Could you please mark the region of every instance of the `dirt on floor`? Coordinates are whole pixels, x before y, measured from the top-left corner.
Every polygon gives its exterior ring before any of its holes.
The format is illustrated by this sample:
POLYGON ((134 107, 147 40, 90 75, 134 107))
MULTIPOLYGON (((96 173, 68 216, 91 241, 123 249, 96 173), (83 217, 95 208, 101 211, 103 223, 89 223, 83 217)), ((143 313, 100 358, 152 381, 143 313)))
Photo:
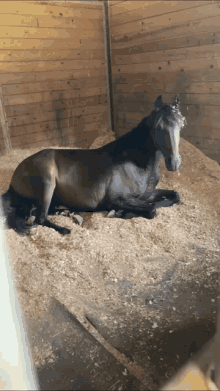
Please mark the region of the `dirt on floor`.
MULTIPOLYGON (((89 331, 88 320, 119 351, 142 367, 149 376, 149 389, 168 379, 183 362, 200 347, 199 343, 189 346, 181 351, 182 338, 180 330, 194 328, 196 336, 201 325, 202 345, 214 331, 214 325, 219 282, 218 278, 220 269, 219 265, 220 243, 219 231, 220 213, 220 167, 218 163, 210 159, 184 139, 180 140, 180 153, 182 157, 182 166, 179 172, 168 172, 162 162, 161 167, 161 181, 157 187, 177 190, 181 197, 181 203, 175 207, 158 209, 156 219, 150 220, 140 217, 125 220, 115 218, 107 220, 106 213, 84 213, 82 226, 75 224, 71 218, 62 215, 49 217, 52 221, 71 229, 71 234, 64 237, 52 229, 40 226, 32 230, 29 236, 20 236, 13 230, 6 230, 7 243, 15 276, 15 281, 23 313, 29 320, 43 318, 52 297, 60 301, 89 331), (173 340, 166 340, 172 336, 173 340)), ((20 161, 39 150, 37 148, 27 150, 13 150, 9 155, 0 157, 0 189, 1 193, 7 190, 14 170, 20 161)), ((36 367, 41 367, 54 360, 50 340, 42 348, 34 346, 34 360, 36 367)), ((91 147, 96 148, 114 139, 113 134, 96 140, 91 147)))

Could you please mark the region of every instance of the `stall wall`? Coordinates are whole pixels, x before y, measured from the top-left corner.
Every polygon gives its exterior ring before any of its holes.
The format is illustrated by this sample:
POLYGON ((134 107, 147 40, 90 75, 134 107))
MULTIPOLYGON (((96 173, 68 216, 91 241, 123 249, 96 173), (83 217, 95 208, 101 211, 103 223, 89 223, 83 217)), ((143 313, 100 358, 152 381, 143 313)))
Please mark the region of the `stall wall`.
POLYGON ((181 135, 198 147, 207 155, 220 163, 220 38, 220 1, 139 1, 109 2, 112 68, 115 126, 118 135, 122 135, 128 131, 153 109, 153 104, 157 96, 161 93, 165 102, 172 102, 173 98, 176 93, 180 94, 182 112, 187 118, 188 123, 181 135))
POLYGON ((2 130, 9 134, 12 148, 22 148, 54 145, 87 146, 98 136, 100 131, 108 127, 108 115, 106 81, 106 66, 104 41, 103 4, 85 1, 76 3, 68 2, 42 1, 1 1, 0 28, 0 109, 3 108, 4 116, 1 116, 0 145, 3 152, 5 145, 2 130))

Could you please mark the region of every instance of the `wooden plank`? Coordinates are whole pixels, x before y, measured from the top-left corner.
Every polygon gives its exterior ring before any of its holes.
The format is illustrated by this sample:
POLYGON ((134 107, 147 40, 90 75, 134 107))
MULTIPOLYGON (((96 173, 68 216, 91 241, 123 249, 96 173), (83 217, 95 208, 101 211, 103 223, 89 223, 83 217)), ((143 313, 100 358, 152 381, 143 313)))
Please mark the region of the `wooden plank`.
POLYGON ((128 55, 115 55, 114 51, 112 51, 112 57, 113 65, 131 64, 135 64, 142 63, 140 64, 148 63, 169 61, 176 60, 184 60, 208 58, 212 59, 212 58, 220 56, 220 43, 216 43, 218 44, 207 45, 190 48, 179 48, 181 49, 176 48, 171 50, 165 50, 147 53, 128 55))
POLYGON ((104 50, 103 41, 100 41, 100 39, 91 38, 87 33, 78 37, 76 35, 76 39, 49 39, 45 38, 44 40, 33 38, 27 39, 23 38, 19 39, 13 38, 15 39, 8 38, 0 39, 0 45, 1 49, 10 50, 25 50, 23 51, 30 50, 44 50, 51 49, 49 50, 63 49, 65 46, 65 49, 76 49, 89 50, 100 49, 104 50))
MULTIPOLYGON (((65 96, 65 92, 61 92, 57 91, 59 92, 46 92, 29 94, 17 95, 12 95, 5 97, 5 104, 6 106, 11 105, 24 105, 36 102, 45 102, 49 100, 54 100, 65 99, 64 96, 65 96)), ((76 97, 80 95, 78 90, 74 90, 68 93, 66 93, 68 98, 72 97, 76 97)))
POLYGON ((97 5, 93 4, 89 5, 89 4, 65 2, 51 1, 52 2, 31 1, 1 1, 1 7, 5 14, 11 14, 13 9, 13 14, 20 15, 34 16, 32 15, 41 16, 49 16, 53 15, 55 17, 63 16, 64 17, 71 17, 89 19, 102 19, 103 13, 102 6, 97 5))
POLYGON ((99 105, 97 106, 88 106, 76 108, 74 107, 63 110, 63 109, 58 107, 53 111, 46 111, 41 108, 40 110, 38 106, 36 112, 29 114, 19 115, 11 117, 8 117, 8 126, 21 126, 29 124, 38 123, 45 121, 49 121, 51 120, 55 121, 76 116, 88 116, 89 114, 93 115, 97 115, 107 110, 107 105, 99 105))
POLYGON ((41 109, 41 111, 38 107, 35 113, 34 113, 18 116, 8 117, 8 123, 10 127, 16 126, 14 127, 22 126, 35 123, 39 123, 45 121, 52 121, 50 120, 56 121, 56 112, 54 111, 50 111, 46 112, 41 109))
MULTIPOLYGON (((187 105, 194 104, 198 103, 199 104, 210 106, 219 106, 220 104, 220 95, 218 94, 180 94, 181 98, 181 103, 187 105)), ((151 93, 145 92, 147 93, 124 94, 116 93, 114 94, 114 98, 119 102, 139 102, 140 106, 144 102, 150 102, 155 101, 158 95, 158 93, 151 93)), ((166 103, 171 103, 174 98, 175 94, 175 92, 171 94, 163 94, 164 101, 168 102, 166 103)))
POLYGON ((48 130, 31 132, 27 132, 28 128, 26 125, 25 130, 24 134, 16 134, 11 137, 11 142, 13 147, 20 145, 23 143, 27 144, 39 141, 44 141, 53 134, 53 137, 59 137, 63 134, 71 134, 71 133, 75 136, 77 136, 77 130, 79 135, 83 136, 86 132, 91 132, 97 129, 97 126, 106 126, 108 119, 108 113, 103 113, 102 117, 96 122, 85 124, 83 120, 75 121, 74 125, 66 128, 65 127, 59 130, 53 128, 48 130), (24 135, 25 132, 25 139, 24 135))
POLYGON ((16 84, 20 84, 32 82, 53 81, 59 81, 66 80, 68 81, 73 80, 95 78, 99 76, 106 76, 106 71, 104 67, 101 68, 86 70, 88 69, 78 69, 73 71, 57 70, 53 70, 53 72, 42 72, 10 73, 6 73, 0 74, 0 81, 3 85, 16 84))
POLYGON ((145 117, 151 114, 155 107, 154 106, 154 102, 150 102, 147 106, 145 102, 144 101, 142 105, 138 104, 140 102, 136 102, 138 103, 134 105, 133 111, 129 111, 127 110, 127 106, 131 107, 130 102, 119 102, 118 105, 118 111, 117 109, 116 114, 117 124, 120 120, 126 123, 126 122, 131 126, 135 121, 135 123, 139 121, 139 122, 145 117), (147 108, 146 110, 143 108, 147 108), (138 110, 140 111, 135 111, 138 110))
POLYGON ((116 8, 110 10, 111 14, 111 24, 113 32, 116 25, 120 25, 126 23, 131 23, 138 20, 142 20, 147 18, 158 17, 163 16, 161 15, 167 14, 170 18, 170 14, 173 13, 184 10, 189 10, 192 8, 202 6, 211 2, 205 1, 160 1, 146 1, 148 2, 142 1, 134 1, 130 4, 121 5, 120 9, 122 12, 116 14, 116 8))
POLYGON ((219 2, 206 4, 194 8, 190 8, 190 13, 188 9, 175 12, 169 14, 161 15, 150 18, 143 19, 139 21, 135 21, 130 23, 126 23, 118 25, 111 29, 111 37, 122 37, 125 35, 138 34, 136 33, 146 31, 149 33, 155 31, 161 30, 166 28, 170 28, 183 25, 192 21, 213 16, 220 15, 219 2))
POLYGON ((214 151, 219 152, 220 148, 220 140, 214 139, 205 138, 201 138, 190 136, 186 136, 183 138, 185 138, 193 144, 196 145, 197 148, 202 149, 208 149, 214 151))
POLYGON ((28 144, 28 146, 24 144, 17 146, 14 147, 17 148, 19 148, 18 147, 22 149, 31 148, 47 148, 54 147, 67 146, 67 144, 70 148, 74 146, 75 145, 74 143, 73 136, 69 136, 68 134, 68 137, 56 138, 47 139, 46 141, 42 141, 31 143, 28 144))
POLYGON ((30 104, 36 102, 46 102, 49 100, 64 100, 73 98, 93 96, 96 95, 101 95, 106 93, 106 86, 102 87, 95 87, 78 89, 74 90, 65 91, 56 91, 36 93, 29 94, 11 95, 5 96, 4 101, 5 106, 16 105, 23 105, 30 104))
POLYGON ((176 60, 168 62, 153 63, 139 64, 126 65, 114 66, 112 68, 112 72, 114 76, 127 73, 128 74, 135 74, 147 72, 157 72, 161 71, 161 73, 167 73, 167 76, 169 76, 169 72, 186 72, 190 71, 199 72, 205 70, 217 68, 218 70, 220 63, 220 57, 216 57, 212 59, 205 59, 205 58, 201 61, 200 59, 184 60, 179 60, 181 61, 176 60))
POLYGON ((3 136, 4 140, 4 145, 7 153, 9 153, 11 150, 11 146, 9 128, 7 118, 4 106, 4 99, 1 87, 1 84, 0 86, 0 120, 2 131, 3 136))
MULTIPOLYGON (((134 12, 135 9, 145 8, 149 7, 153 4, 152 0, 151 2, 142 0, 136 0, 134 1, 129 1, 121 3, 115 4, 113 8, 112 6, 110 9, 112 19, 116 17, 116 15, 121 14, 123 14, 130 11, 134 12)), ((167 4, 170 2, 166 2, 167 4)), ((159 2, 160 1, 156 2, 159 3, 159 2)), ((162 1, 161 2, 162 4, 162 1)))
POLYGON ((82 69, 88 69, 101 68, 106 65, 103 60, 98 60, 98 59, 87 61, 89 60, 61 60, 59 61, 32 61, 28 62, 24 61, 20 62, 0 62, 0 73, 13 72, 11 73, 20 72, 32 72, 60 70, 60 71, 65 70, 82 69))
POLYGON ((25 137, 21 135, 17 136, 11 138, 12 147, 19 147, 23 145, 28 146, 32 144, 36 145, 35 144, 40 141, 46 141, 51 139, 62 138, 70 133, 68 128, 66 129, 62 129, 63 136, 56 130, 51 130, 47 132, 36 133, 28 134, 25 137))
MULTIPOLYGON (((101 105, 105 104, 104 105, 108 103, 107 96, 107 94, 100 94, 96 96, 94 95, 93 95, 85 97, 85 96, 83 97, 67 99, 66 104, 69 107, 76 107, 76 108, 80 107, 84 107, 86 101, 86 104, 91 106, 93 105, 97 105, 97 106, 101 105)), ((61 102, 62 104, 62 101, 61 102)))
POLYGON ((216 44, 220 43, 220 33, 210 32, 204 32, 198 33, 194 32, 194 35, 178 36, 176 38, 162 39, 155 41, 155 40, 143 43, 141 45, 137 45, 118 49, 112 49, 112 61, 114 62, 114 56, 136 55, 144 53, 148 53, 148 54, 160 51, 161 52, 165 52, 169 50, 179 49, 183 48, 198 47, 205 45, 209 45, 216 44))
POLYGON ((193 83, 197 83, 218 81, 220 77, 220 69, 216 68, 207 67, 206 69, 199 69, 199 71, 195 69, 189 69, 185 72, 181 70, 166 72, 162 73, 158 71, 156 72, 142 72, 134 74, 130 73, 122 73, 113 75, 113 84, 126 84, 131 82, 131 86, 134 84, 141 82, 143 83, 160 82, 158 83, 164 82, 165 88, 177 89, 177 93, 180 89, 182 92, 193 83))
POLYGON ((50 100, 50 101, 35 103, 27 105, 22 105, 6 106, 5 109, 8 120, 9 120, 9 117, 13 117, 25 115, 35 114, 35 118, 43 116, 43 113, 50 111, 61 111, 63 112, 68 109, 74 108, 76 109, 88 107, 92 107, 96 106, 98 108, 102 106, 102 105, 106 106, 107 102, 107 97, 106 93, 101 95, 75 98, 68 99, 65 101, 61 100, 55 101, 50 100))
POLYGON ((74 106, 71 110, 70 108, 70 117, 78 116, 83 115, 83 116, 91 114, 92 115, 99 114, 103 112, 107 112, 108 110, 108 105, 106 104, 98 104, 100 105, 93 106, 89 106, 77 107, 79 108, 75 107, 74 106))
MULTIPOLYGON (((38 133, 50 131, 56 129, 59 131, 58 124, 56 121, 48 121, 44 122, 20 126, 12 127, 10 129, 11 138, 21 135, 25 135, 25 137, 33 133, 38 133)), ((62 122, 62 128, 68 128, 68 119, 63 119, 62 122)))
POLYGON ((134 94, 139 93, 143 93, 147 92, 148 94, 151 93, 161 93, 165 92, 165 85, 163 82, 159 83, 144 83, 138 82, 140 83, 134 82, 129 81, 129 83, 125 84, 115 84, 113 85, 114 91, 115 94, 127 94, 129 93, 134 94))
POLYGON ((2 85, 2 89, 4 96, 12 95, 27 94, 40 92, 51 91, 55 91, 76 90, 80 90, 81 88, 102 87, 106 86, 106 79, 103 75, 99 77, 95 78, 80 79, 74 80, 59 80, 47 81, 46 78, 44 82, 30 83, 20 84, 2 85))
MULTIPOLYGON (((151 101, 150 98, 148 102, 140 102, 120 101, 116 101, 115 99, 115 103, 114 110, 117 118, 117 113, 122 112, 135 112, 140 113, 144 116, 143 117, 150 115, 152 111, 154 108, 154 101, 155 100, 151 101)), ((117 120, 116 123, 117 125, 117 120)))
POLYGON ((78 127, 81 132, 83 132, 88 131, 88 127, 89 123, 90 125, 94 123, 98 123, 102 124, 104 122, 105 124, 108 120, 108 112, 106 111, 103 112, 86 116, 77 116, 69 118, 69 126, 72 127, 78 127))
POLYGON ((186 85, 177 82, 179 81, 175 78, 165 82, 161 81, 161 82, 158 81, 149 83, 145 83, 144 80, 136 80, 130 79, 128 83, 118 84, 113 84, 114 91, 120 93, 133 93, 146 92, 150 93, 150 92, 164 93, 164 92, 168 93, 172 93, 173 91, 178 89, 178 93, 188 93, 201 94, 205 93, 212 94, 220 94, 220 81, 211 82, 207 82, 193 83, 186 85))
POLYGON ((66 28, 67 29, 51 28, 43 27, 45 28, 25 27, 21 26, 17 27, 8 26, 0 26, 0 40, 5 38, 18 39, 54 39, 58 39, 67 40, 65 39, 76 41, 82 38, 91 39, 97 39, 101 41, 99 42, 104 42, 103 31, 99 29, 100 30, 85 30, 66 28))
MULTIPOLYGON (((187 115, 187 125, 181 133, 184 135, 191 135, 193 136, 220 139, 220 132, 219 113, 216 117, 205 116, 201 115, 201 116, 197 115, 192 117, 187 115)), ((135 112, 117 111, 117 125, 120 127, 129 126, 127 127, 132 127, 138 124, 145 115, 143 113, 135 112)))
POLYGON ((74 126, 87 126, 87 124, 95 122, 99 122, 103 120, 103 118, 106 119, 108 115, 107 110, 105 110, 98 113, 94 113, 89 115, 83 115, 65 118, 63 118, 56 120, 51 120, 29 124, 25 124, 13 126, 11 126, 10 130, 10 134, 12 138, 19 135, 24 135, 32 133, 38 133, 47 131, 51 129, 58 129, 66 128, 74 126))
POLYGON ((143 44, 149 41, 153 42, 154 41, 180 37, 181 36, 194 36, 202 32, 206 34, 213 33, 219 33, 219 15, 200 19, 196 19, 190 22, 187 21, 181 24, 172 25, 168 25, 166 28, 156 29, 153 31, 141 31, 137 34, 128 35, 120 37, 111 38, 111 45, 112 49, 118 49, 143 44))
POLYGON ((215 126, 211 124, 211 121, 209 126, 204 124, 204 122, 202 121, 198 129, 194 126, 192 126, 188 125, 183 131, 183 136, 190 136, 200 138, 206 138, 216 140, 220 140, 220 130, 219 126, 216 128, 212 127, 215 126))
POLYGON ((94 30, 99 30, 103 29, 102 20, 78 18, 74 16, 74 17, 61 16, 59 15, 55 17, 50 14, 46 16, 44 15, 36 16, 28 15, 30 16, 20 15, 15 15, 12 13, 8 14, 2 13, 0 15, 0 26, 9 26, 12 28, 17 26, 41 28, 56 28, 60 28, 64 29, 69 28, 73 29, 94 30))
POLYGON ((47 60, 53 61, 57 61, 61 59, 64 60, 83 60, 98 59, 104 61, 105 55, 104 49, 88 50, 67 49, 43 50, 37 50, 33 49, 29 50, 0 50, 0 62, 7 61, 5 62, 12 61, 16 62, 27 61, 49 61, 47 60))
POLYGON ((12 138, 16 137, 20 135, 27 135, 38 133, 42 133, 46 134, 49 132, 56 130, 61 133, 63 129, 74 128, 79 128, 82 132, 88 131, 93 123, 100 123, 106 122, 108 118, 108 111, 99 113, 85 116, 80 116, 63 119, 60 121, 45 121, 45 122, 26 125, 21 126, 11 127, 10 132, 12 138))
POLYGON ((187 91, 190 93, 199 94, 220 94, 220 82, 218 81, 214 81, 216 82, 212 82, 194 83, 187 87, 187 91))
POLYGON ((109 3, 110 8, 111 6, 115 6, 115 5, 120 3, 124 3, 128 0, 124 0, 118 1, 120 0, 112 1, 114 0, 109 0, 108 5, 109 3))
POLYGON ((192 122, 197 118, 197 120, 201 118, 206 126, 210 125, 210 120, 212 121, 213 119, 213 123, 212 126, 218 128, 220 127, 220 114, 218 108, 218 107, 213 106, 194 104, 196 105, 190 105, 188 106, 187 115, 188 119, 192 122))

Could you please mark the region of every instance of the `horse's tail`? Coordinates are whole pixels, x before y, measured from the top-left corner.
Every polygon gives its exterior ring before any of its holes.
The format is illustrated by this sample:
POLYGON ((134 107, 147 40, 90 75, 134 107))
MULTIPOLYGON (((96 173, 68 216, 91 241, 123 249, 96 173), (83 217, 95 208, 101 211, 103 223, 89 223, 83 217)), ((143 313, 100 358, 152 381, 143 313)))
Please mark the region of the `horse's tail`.
POLYGON ((3 218, 5 220, 6 226, 9 226, 8 221, 10 215, 12 215, 16 208, 14 207, 13 206, 13 196, 11 187, 9 187, 9 188, 5 193, 1 195, 1 207, 0 212, 1 218, 3 218))
POLYGON ((30 207, 28 207, 26 202, 15 192, 11 186, 10 186, 8 190, 1 196, 1 201, 0 216, 4 221, 4 227, 9 229, 13 229, 20 233, 27 233, 30 228, 26 223, 27 218, 30 216, 30 207))

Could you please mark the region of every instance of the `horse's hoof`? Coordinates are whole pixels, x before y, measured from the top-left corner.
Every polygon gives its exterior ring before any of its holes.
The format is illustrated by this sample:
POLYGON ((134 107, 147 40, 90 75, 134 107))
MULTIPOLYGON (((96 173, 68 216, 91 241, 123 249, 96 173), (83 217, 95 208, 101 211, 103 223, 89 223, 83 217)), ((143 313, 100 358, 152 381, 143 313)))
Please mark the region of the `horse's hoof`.
POLYGON ((148 219, 152 219, 156 217, 157 211, 156 213, 156 208, 152 209, 154 210, 148 211, 144 214, 144 217, 148 219))
POLYGON ((34 223, 35 219, 35 216, 30 216, 26 221, 26 225, 31 226, 32 227, 34 223))
POLYGON ((116 212, 115 217, 118 218, 123 218, 126 212, 123 210, 119 210, 117 211, 116 212))
POLYGON ((70 214, 69 210, 63 210, 60 214, 60 215, 65 216, 69 216, 69 212, 70 214))
POLYGON ((180 203, 180 196, 178 192, 174 190, 173 189, 171 196, 171 197, 175 203, 180 203))
POLYGON ((71 230, 70 230, 67 228, 62 228, 60 231, 61 234, 63 235, 67 235, 71 234, 71 230))
POLYGON ((116 214, 116 212, 113 208, 108 214, 106 217, 109 218, 114 218, 116 214))
POLYGON ((72 216, 74 222, 79 225, 81 226, 83 222, 83 217, 79 215, 75 214, 72 216))
POLYGON ((124 214, 125 214, 124 210, 117 210, 117 211, 113 209, 114 210, 112 210, 108 213, 107 218, 123 218, 124 214))
POLYGON ((28 225, 31 230, 34 229, 38 228, 39 225, 34 223, 32 225, 28 225))

